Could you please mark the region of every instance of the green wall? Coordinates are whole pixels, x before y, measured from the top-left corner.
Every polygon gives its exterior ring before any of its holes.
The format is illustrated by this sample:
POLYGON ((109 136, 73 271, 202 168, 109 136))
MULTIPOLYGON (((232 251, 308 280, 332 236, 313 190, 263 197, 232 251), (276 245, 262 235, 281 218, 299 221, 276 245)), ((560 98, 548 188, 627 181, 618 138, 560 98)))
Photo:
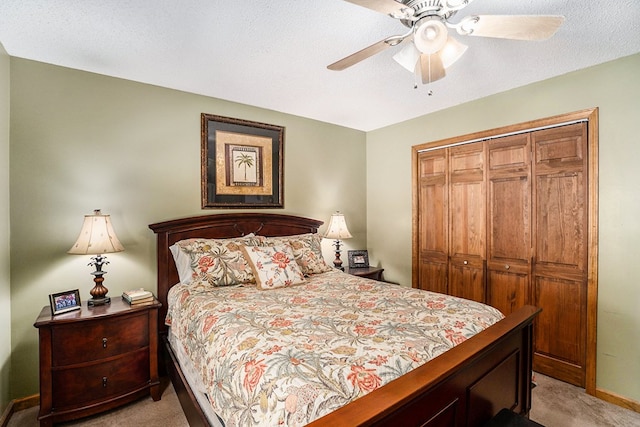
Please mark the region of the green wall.
MULTIPOLYGON (((597 353, 597 387, 640 402, 640 319, 640 287, 637 282, 640 275, 640 194, 638 188, 640 181, 640 140, 638 134, 640 108, 640 55, 635 55, 485 98, 367 133, 367 214, 368 246, 375 249, 375 255, 385 268, 385 277, 407 286, 411 286, 411 147, 418 144, 599 106, 599 275, 597 353)), ((446 96, 445 92, 433 96, 446 96)))
POLYGON ((9 213, 9 197, 10 192, 9 175, 9 123, 10 117, 9 110, 10 59, 0 42, 0 340, 3 344, 0 348, 0 414, 4 411, 10 399, 10 392, 9 379, 11 368, 11 318, 10 295, 10 257, 9 232, 10 228, 9 213))
MULTIPOLYGON (((218 213, 223 210, 200 210, 200 116, 202 112, 285 126, 284 207, 273 212, 301 215, 327 221, 335 209, 345 213, 354 238, 345 242, 345 248, 363 248, 366 241, 365 166, 366 136, 363 132, 249 106, 11 57, 11 138, 10 177, 11 213, 12 397, 21 397, 38 392, 38 360, 37 331, 32 324, 51 293, 78 288, 85 299, 92 284, 87 257, 65 254, 78 236, 83 217, 98 208, 109 214, 125 252, 109 255, 105 284, 113 297, 134 286, 155 290, 155 235, 148 229, 147 224, 180 217, 218 213)), ((331 241, 324 241, 325 256, 331 260, 331 241)))

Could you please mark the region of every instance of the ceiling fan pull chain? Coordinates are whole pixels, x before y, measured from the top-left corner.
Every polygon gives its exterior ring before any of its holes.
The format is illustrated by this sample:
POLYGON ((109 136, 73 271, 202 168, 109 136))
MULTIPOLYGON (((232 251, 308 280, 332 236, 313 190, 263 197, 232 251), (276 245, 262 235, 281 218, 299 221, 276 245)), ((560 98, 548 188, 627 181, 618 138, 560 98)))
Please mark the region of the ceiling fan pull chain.
POLYGON ((430 87, 432 81, 431 76, 432 69, 431 58, 432 60, 431 55, 428 56, 429 68, 429 76, 427 86, 429 88, 428 93, 427 91, 428 96, 432 96, 433 93, 430 87))

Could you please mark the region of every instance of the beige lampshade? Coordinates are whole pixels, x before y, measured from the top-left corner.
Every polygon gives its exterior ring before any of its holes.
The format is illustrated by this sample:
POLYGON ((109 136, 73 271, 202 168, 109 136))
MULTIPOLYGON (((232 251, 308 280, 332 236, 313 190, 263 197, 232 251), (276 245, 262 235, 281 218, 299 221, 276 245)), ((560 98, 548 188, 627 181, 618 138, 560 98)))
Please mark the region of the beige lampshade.
POLYGON ((118 239, 113 228, 109 215, 103 215, 100 210, 94 210, 93 215, 85 215, 83 225, 78 238, 74 245, 68 252, 70 254, 80 254, 78 255, 111 253, 124 251, 124 248, 118 239))
POLYGON ((352 237, 347 227, 345 218, 343 214, 337 212, 331 216, 329 224, 326 232, 323 237, 333 239, 344 239, 352 237))

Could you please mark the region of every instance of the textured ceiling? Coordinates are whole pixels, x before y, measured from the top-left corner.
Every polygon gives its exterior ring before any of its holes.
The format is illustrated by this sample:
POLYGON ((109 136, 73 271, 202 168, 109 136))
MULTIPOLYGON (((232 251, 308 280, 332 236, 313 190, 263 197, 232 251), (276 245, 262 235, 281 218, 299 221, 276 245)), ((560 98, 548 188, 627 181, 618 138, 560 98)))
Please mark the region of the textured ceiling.
POLYGON ((0 40, 9 55, 234 101, 368 131, 489 95, 618 58, 640 52, 640 0, 599 1, 593 0, 547 0, 525 1, 501 0, 475 0, 452 19, 454 23, 470 14, 560 14, 567 19, 550 40, 533 42, 454 36, 469 46, 465 56, 447 70, 447 77, 430 85, 414 88, 414 77, 391 58, 399 48, 392 48, 343 71, 328 71, 327 65, 388 36, 404 33, 406 29, 398 20, 340 0, 143 0, 127 1, 101 0, 0 0, 0 40))

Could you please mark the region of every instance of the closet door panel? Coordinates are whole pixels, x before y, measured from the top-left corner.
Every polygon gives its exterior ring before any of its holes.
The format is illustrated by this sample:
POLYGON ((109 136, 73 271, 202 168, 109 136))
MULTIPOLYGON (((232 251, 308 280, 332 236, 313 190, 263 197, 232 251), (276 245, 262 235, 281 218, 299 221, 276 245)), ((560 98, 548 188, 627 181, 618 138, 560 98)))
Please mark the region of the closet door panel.
POLYGON ((449 265, 449 294, 455 296, 472 300, 479 302, 486 302, 485 294, 484 265, 482 260, 475 259, 473 260, 461 260, 452 261, 449 265))
POLYGON ((447 280, 448 270, 446 262, 442 262, 426 260, 422 260, 420 263, 419 273, 420 277, 419 284, 419 289, 448 294, 447 280))
POLYGON ((420 184, 419 195, 419 227, 421 231, 419 238, 419 250, 421 254, 446 257, 448 253, 448 237, 447 178, 446 174, 447 160, 444 150, 436 152, 421 153, 419 157, 420 184))
POLYGON ((485 157, 485 146, 482 142, 449 149, 449 204, 450 226, 449 259, 449 294, 485 303, 486 210, 485 157))
POLYGON ((588 196, 586 152, 587 133, 586 124, 580 123, 533 133, 535 148, 535 184, 533 190, 535 195, 536 211, 535 227, 536 235, 534 248, 537 273, 560 276, 586 275, 587 259, 587 200, 588 196))
POLYGON ((531 257, 531 146, 529 133, 504 137, 491 141, 488 148, 489 166, 488 179, 489 183, 488 222, 488 262, 502 264, 508 261, 512 263, 517 262, 529 265, 531 257))
POLYGON ((579 123, 575 124, 533 132, 535 143, 535 162, 537 173, 543 173, 550 172, 557 173, 563 171, 576 170, 582 170, 586 160, 587 149, 586 145, 587 139, 587 134, 586 123, 579 123))
POLYGON ((420 153, 418 157, 419 187, 418 199, 419 209, 418 221, 420 230, 417 243, 419 254, 419 288, 447 294, 448 250, 448 241, 449 231, 447 174, 448 160, 445 149, 431 152, 420 153))
POLYGON ((535 158, 533 163, 535 180, 533 190, 536 207, 534 225, 536 231, 534 243, 535 271, 534 304, 543 309, 535 330, 535 349, 534 366, 546 374, 581 387, 585 386, 586 361, 587 253, 588 186, 587 181, 587 131, 585 122, 533 133, 535 158))
POLYGON ((584 172, 568 172, 560 174, 538 175, 536 179, 537 202, 538 206, 537 212, 536 259, 538 267, 554 267, 560 269, 576 270, 582 273, 586 268, 586 241, 585 237, 587 220, 585 182, 584 172))
POLYGON ((450 149, 450 172, 449 183, 450 189, 449 202, 451 231, 449 252, 450 256, 474 256, 484 259, 485 253, 486 201, 484 170, 485 159, 484 144, 478 143, 450 149))
POLYGON ((489 262, 495 263, 516 262, 529 263, 531 255, 530 185, 528 176, 512 176, 514 177, 490 178, 489 227, 489 262))
POLYGON ((494 269, 487 272, 488 278, 488 298, 487 303, 496 308, 506 315, 510 314, 517 309, 527 304, 528 299, 529 279, 529 275, 528 271, 519 274, 512 272, 502 271, 494 269))
POLYGON ((536 276, 535 287, 535 305, 544 308, 536 321, 534 369, 545 373, 550 372, 556 378, 575 384, 583 384, 585 380, 586 328, 586 290, 580 281, 574 281, 536 276))
POLYGON ((497 139, 490 142, 489 153, 489 169, 493 175, 503 172, 510 174, 519 172, 527 173, 530 169, 531 158, 530 153, 529 134, 521 134, 497 139))
POLYGON ((489 304, 499 309, 507 315, 531 301, 530 275, 531 271, 531 209, 531 151, 530 136, 525 134, 499 138, 488 143, 488 157, 489 161, 488 186, 487 241, 487 295, 489 304))
POLYGON ((450 256, 460 256, 471 255, 484 258, 485 250, 485 195, 483 182, 470 182, 461 183, 451 183, 451 193, 450 198, 452 211, 451 212, 451 233, 450 256))

